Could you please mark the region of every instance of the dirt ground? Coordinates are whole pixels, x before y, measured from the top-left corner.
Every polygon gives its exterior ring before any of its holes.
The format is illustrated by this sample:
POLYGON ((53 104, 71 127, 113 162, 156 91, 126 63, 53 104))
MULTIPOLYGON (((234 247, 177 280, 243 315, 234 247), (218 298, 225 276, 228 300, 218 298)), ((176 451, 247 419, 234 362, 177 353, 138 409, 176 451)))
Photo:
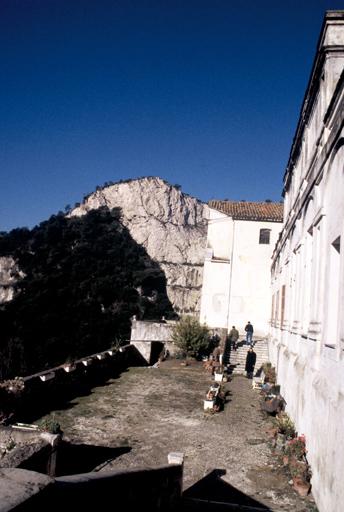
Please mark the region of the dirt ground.
POLYGON ((233 376, 231 381, 223 385, 227 395, 224 410, 212 415, 203 411, 203 400, 213 378, 205 372, 201 363, 195 362, 184 368, 178 360, 169 360, 162 363, 159 368, 131 368, 103 386, 93 389, 91 394, 76 398, 63 410, 55 411, 51 414, 61 425, 67 441, 122 449, 122 454, 114 459, 102 462, 97 469, 123 468, 148 466, 152 467, 167 463, 168 452, 184 452, 184 491, 191 496, 201 496, 206 492, 209 499, 220 501, 236 494, 242 498, 249 497, 273 511, 317 511, 311 495, 302 499, 288 483, 290 479, 277 456, 271 451, 271 440, 267 432, 271 425, 271 419, 259 409, 259 390, 252 390, 251 381, 242 376, 233 376))

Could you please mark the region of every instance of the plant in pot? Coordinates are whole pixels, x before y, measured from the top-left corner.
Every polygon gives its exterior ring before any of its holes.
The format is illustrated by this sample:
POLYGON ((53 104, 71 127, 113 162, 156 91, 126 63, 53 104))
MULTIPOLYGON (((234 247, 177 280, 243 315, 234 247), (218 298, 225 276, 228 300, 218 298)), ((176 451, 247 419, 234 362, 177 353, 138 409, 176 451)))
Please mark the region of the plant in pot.
POLYGON ((290 439, 294 438, 296 433, 295 430, 295 425, 286 412, 282 411, 276 415, 274 419, 274 423, 278 429, 278 433, 285 435, 286 438, 290 439))
MULTIPOLYGON (((273 421, 276 428, 275 442, 274 445, 278 451, 283 452, 285 448, 285 446, 287 439, 291 439, 295 434, 295 429, 294 424, 290 418, 289 418, 288 414, 282 411, 278 413, 275 417, 273 421)), ((287 459, 283 460, 283 464, 287 464, 287 459)))
POLYGON ((269 367, 265 373, 265 383, 269 383, 274 384, 276 383, 276 372, 274 367, 269 367))
POLYGON ((47 432, 51 434, 61 434, 62 432, 60 425, 56 420, 54 416, 42 419, 38 425, 40 430, 47 432))
POLYGON ((289 440, 287 443, 285 451, 286 455, 293 457, 297 460, 299 461, 304 460, 304 457, 306 453, 306 444, 305 437, 306 436, 302 435, 301 436, 295 437, 294 438, 289 440))
POLYGON ((308 465, 304 462, 299 461, 295 459, 292 464, 289 464, 289 469, 292 477, 294 490, 295 489, 301 496, 305 497, 309 493, 311 485, 310 484, 310 475, 308 465))

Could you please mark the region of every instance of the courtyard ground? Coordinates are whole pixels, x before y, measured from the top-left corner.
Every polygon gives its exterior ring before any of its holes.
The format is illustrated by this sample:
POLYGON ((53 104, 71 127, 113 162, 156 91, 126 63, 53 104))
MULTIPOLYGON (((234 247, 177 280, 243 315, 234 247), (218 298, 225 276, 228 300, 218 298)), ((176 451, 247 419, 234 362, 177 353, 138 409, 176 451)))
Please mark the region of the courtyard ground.
POLYGON ((159 368, 143 367, 130 368, 104 386, 94 388, 91 394, 76 398, 63 410, 54 411, 51 415, 61 424, 66 440, 78 444, 88 444, 119 449, 118 456, 102 460, 96 469, 103 470, 136 467, 166 465, 168 452, 184 452, 184 494, 194 498, 215 501, 238 502, 249 505, 266 506, 265 510, 278 511, 317 511, 312 497, 301 498, 288 482, 290 478, 271 448, 271 438, 268 433, 272 426, 271 418, 261 411, 259 390, 252 390, 251 382, 243 376, 233 376, 231 381, 223 385, 227 395, 224 410, 212 415, 203 411, 203 401, 212 379, 200 363, 194 362, 189 366, 182 366, 179 360, 169 360, 162 363, 159 368))

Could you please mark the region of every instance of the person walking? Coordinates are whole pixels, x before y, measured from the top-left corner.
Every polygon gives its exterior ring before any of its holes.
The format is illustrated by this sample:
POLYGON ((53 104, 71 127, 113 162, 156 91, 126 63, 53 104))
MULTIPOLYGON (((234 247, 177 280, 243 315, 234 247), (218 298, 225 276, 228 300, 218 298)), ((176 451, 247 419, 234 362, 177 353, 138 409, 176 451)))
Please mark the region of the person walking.
POLYGON ((247 373, 247 378, 251 379, 253 376, 254 369, 256 361, 256 354, 251 346, 247 353, 245 366, 245 370, 247 373))
POLYGON ((252 325, 249 320, 245 327, 246 337, 246 345, 250 345, 252 344, 253 332, 253 325, 252 325))
POLYGON ((235 326, 232 326, 232 328, 230 332, 229 333, 229 339, 232 346, 233 350, 237 350, 237 342, 239 338, 239 333, 235 326))

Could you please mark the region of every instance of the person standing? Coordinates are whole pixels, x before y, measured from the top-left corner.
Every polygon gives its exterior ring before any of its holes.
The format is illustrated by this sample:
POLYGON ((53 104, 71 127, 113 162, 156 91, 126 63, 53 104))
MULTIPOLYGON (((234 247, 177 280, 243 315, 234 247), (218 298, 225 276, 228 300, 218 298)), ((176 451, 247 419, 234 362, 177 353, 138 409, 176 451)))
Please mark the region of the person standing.
POLYGON ((230 334, 231 333, 227 334, 225 341, 224 350, 224 364, 227 365, 230 363, 231 355, 231 341, 230 334))
POLYGON ((232 346, 233 350, 237 350, 237 342, 239 338, 239 333, 235 326, 232 326, 232 328, 229 334, 229 339, 232 346))
POLYGON ((253 325, 252 325, 249 320, 245 327, 246 337, 246 345, 250 345, 252 344, 253 330, 253 325))
POLYGON ((245 370, 247 373, 247 378, 252 378, 256 361, 256 354, 251 346, 247 353, 246 359, 245 370))

